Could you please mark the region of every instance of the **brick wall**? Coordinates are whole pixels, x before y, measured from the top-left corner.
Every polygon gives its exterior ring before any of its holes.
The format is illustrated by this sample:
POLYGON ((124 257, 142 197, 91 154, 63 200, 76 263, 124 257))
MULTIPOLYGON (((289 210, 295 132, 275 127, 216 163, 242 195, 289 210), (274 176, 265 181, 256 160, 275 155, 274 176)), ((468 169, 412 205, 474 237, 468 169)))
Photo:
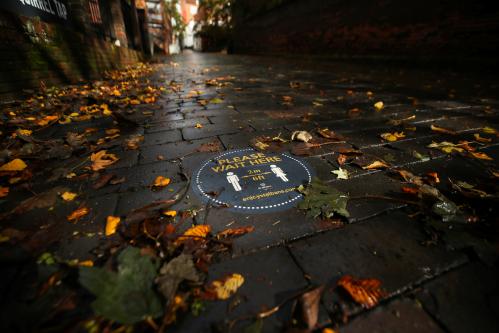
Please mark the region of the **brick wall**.
POLYGON ((412 0, 408 1, 396 0, 291 0, 269 1, 274 4, 266 8, 262 7, 262 1, 238 0, 235 4, 235 28, 233 48, 235 52, 250 53, 302 53, 391 57, 470 58, 477 57, 495 59, 499 54, 499 5, 495 1, 473 0, 412 0))
POLYGON ((24 89, 38 88, 42 84, 49 86, 59 84, 76 83, 82 80, 99 78, 105 70, 118 68, 142 60, 143 56, 140 52, 124 47, 118 47, 85 29, 81 24, 77 29, 78 21, 71 26, 42 22, 38 19, 19 16, 6 11, 0 10, 0 82, 0 100, 4 101, 22 95, 24 89))

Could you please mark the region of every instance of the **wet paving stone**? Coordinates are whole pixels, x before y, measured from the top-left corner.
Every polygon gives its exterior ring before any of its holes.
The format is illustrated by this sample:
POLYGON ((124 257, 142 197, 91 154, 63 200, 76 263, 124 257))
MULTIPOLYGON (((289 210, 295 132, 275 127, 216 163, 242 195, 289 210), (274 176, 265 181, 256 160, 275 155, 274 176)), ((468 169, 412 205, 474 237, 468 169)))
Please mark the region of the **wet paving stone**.
POLYGON ((194 140, 199 139, 206 138, 219 135, 226 134, 234 133, 242 131, 252 131, 248 128, 242 128, 233 126, 213 124, 207 124, 200 128, 182 128, 182 134, 185 140, 194 140))
POLYGON ((421 332, 442 333, 447 331, 440 328, 438 324, 433 320, 431 316, 426 313, 420 304, 410 299, 401 299, 392 302, 386 306, 381 306, 351 321, 340 329, 343 333, 366 332, 378 333, 387 332, 398 332, 417 333, 421 332))
POLYGON ((480 263, 472 263, 447 273, 440 278, 425 284, 420 292, 415 295, 429 313, 440 322, 450 332, 495 332, 499 324, 499 288, 497 282, 497 268, 488 267, 480 263))
MULTIPOLYGON (((312 282, 321 284, 326 283, 332 286, 342 276, 348 274, 358 278, 376 278, 382 282, 382 286, 389 294, 393 295, 409 289, 414 285, 431 278, 446 270, 464 264, 468 259, 464 254, 457 252, 450 252, 442 247, 426 247, 420 244, 426 237, 420 225, 410 219, 403 213, 391 213, 370 220, 364 223, 347 225, 343 228, 326 232, 291 244, 290 249, 302 269, 309 275, 312 282)), ((331 288, 326 289, 325 298, 325 305, 330 311, 334 310, 339 295, 331 288)), ((354 313, 360 310, 348 310, 354 313)))
POLYGON ((174 142, 183 140, 182 139, 182 135, 180 130, 173 130, 169 131, 164 131, 146 134, 144 136, 144 141, 142 145, 140 146, 144 147, 148 146, 174 142))
MULTIPOLYGON (((238 273, 245 277, 245 281, 234 297, 240 299, 240 304, 231 311, 227 301, 206 302, 206 308, 200 317, 189 316, 177 328, 177 332, 212 332, 212 325, 244 316, 254 315, 263 310, 272 308, 294 293, 306 287, 307 283, 302 274, 287 251, 285 247, 277 247, 233 259, 225 260, 210 267, 208 274, 208 281, 219 279, 229 274, 238 273)), ((290 319, 291 307, 284 307, 281 311, 264 320, 262 332, 278 332, 285 326, 290 319)), ((237 323, 233 330, 242 332, 245 326, 249 325, 252 321, 243 321, 237 323)))
POLYGON ((149 124, 146 128, 145 133, 151 133, 169 130, 180 129, 188 127, 194 127, 198 124, 204 125, 210 123, 206 117, 202 117, 200 118, 196 118, 174 121, 169 121, 157 123, 149 124))
POLYGON ((147 147, 141 150, 139 163, 142 164, 157 162, 163 160, 170 160, 179 158, 187 155, 196 153, 199 148, 204 144, 208 144, 219 140, 216 138, 207 138, 207 139, 188 141, 182 141, 174 143, 170 143, 161 145, 155 145, 147 147))

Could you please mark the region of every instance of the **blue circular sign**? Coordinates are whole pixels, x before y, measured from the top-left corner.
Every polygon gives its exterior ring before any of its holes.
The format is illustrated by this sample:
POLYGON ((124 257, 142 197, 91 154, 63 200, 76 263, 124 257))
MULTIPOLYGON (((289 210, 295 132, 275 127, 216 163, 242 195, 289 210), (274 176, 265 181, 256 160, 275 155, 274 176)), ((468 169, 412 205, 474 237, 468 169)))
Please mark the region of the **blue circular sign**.
POLYGON ((312 176, 311 169, 302 161, 285 153, 260 152, 248 147, 248 149, 231 150, 223 153, 203 163, 199 169, 194 172, 192 183, 193 190, 206 202, 212 202, 216 204, 226 206, 234 210, 248 212, 259 212, 283 210, 293 206, 304 197, 295 189, 301 185, 307 185, 311 182, 312 176))

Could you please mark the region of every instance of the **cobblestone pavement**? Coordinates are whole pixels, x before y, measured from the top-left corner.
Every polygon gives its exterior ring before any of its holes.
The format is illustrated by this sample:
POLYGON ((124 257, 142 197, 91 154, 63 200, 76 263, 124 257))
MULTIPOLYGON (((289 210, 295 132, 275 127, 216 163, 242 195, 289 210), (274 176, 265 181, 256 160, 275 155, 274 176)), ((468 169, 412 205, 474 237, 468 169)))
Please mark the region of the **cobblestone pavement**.
MULTIPOLYGON (((164 65, 153 80, 174 81, 183 84, 177 94, 165 94, 159 104, 131 116, 140 126, 129 129, 129 134, 143 134, 145 139, 139 150, 113 149, 120 161, 109 168, 120 177, 127 178, 124 183, 93 190, 90 185, 59 180, 56 184, 87 193, 87 202, 94 213, 86 223, 58 225, 56 254, 65 258, 94 259, 102 242, 101 237, 81 237, 85 233, 102 232, 107 215, 124 215, 155 200, 167 198, 186 183, 180 171, 191 177, 201 163, 221 153, 196 151, 206 143, 219 143, 222 150, 249 148, 250 139, 264 135, 289 138, 294 130, 306 130, 314 134, 317 127, 326 127, 345 137, 345 141, 366 154, 388 161, 393 168, 400 167, 419 175, 437 171, 440 178, 439 189, 450 193, 449 178, 474 184, 496 182, 490 175, 499 157, 497 138, 480 145, 479 151, 493 157, 493 161, 474 159, 425 147, 432 142, 469 140, 484 127, 498 128, 498 100, 490 98, 497 88, 485 82, 476 83, 465 75, 457 76, 447 73, 439 79, 435 73, 374 67, 343 62, 187 53, 172 59, 177 65, 164 65), (390 143, 380 139, 379 134, 395 129, 388 120, 406 119, 406 137, 390 143), (148 187, 159 174, 172 178, 173 183, 167 190, 154 192, 148 187), (204 100, 223 99, 202 107, 195 99, 182 97, 196 89, 204 100), (431 124, 457 131, 455 135, 437 133, 429 128, 431 124), (231 84, 217 86, 206 85, 204 81, 218 77, 231 84), (385 107, 377 112, 372 104, 383 100, 385 107), (292 96, 292 105, 283 104, 283 96, 292 96), (428 157, 422 159, 414 151, 428 157)), ((175 209, 199 208, 197 222, 210 224, 216 233, 229 227, 254 226, 255 231, 235 240, 232 257, 223 257, 209 269, 209 279, 216 279, 235 271, 247 278, 239 291, 241 304, 229 312, 226 302, 212 302, 199 318, 190 315, 176 326, 179 332, 209 332, 216 322, 272 308, 295 291, 310 285, 326 284, 319 320, 322 327, 332 324, 340 332, 494 332, 499 324, 499 299, 496 242, 477 225, 439 222, 438 226, 430 226, 411 214, 404 202, 384 200, 380 197, 402 197, 401 182, 390 176, 388 170, 367 170, 347 164, 350 179, 342 180, 330 171, 338 169, 339 152, 331 145, 321 147, 303 159, 322 180, 353 197, 370 196, 370 200, 351 200, 348 204, 349 216, 347 223, 320 221, 308 217, 296 208, 259 214, 237 212, 221 207, 208 207, 192 190, 175 209), (388 294, 373 310, 339 301, 334 287, 338 279, 346 274, 361 278, 378 278, 388 294)), ((58 208, 47 216, 36 211, 26 214, 15 222, 18 228, 68 215, 78 204, 58 208)), ((288 318, 284 311, 265 319, 263 332, 279 331, 288 318)), ((53 127, 37 135, 54 138, 76 129, 75 125, 53 127)), ((76 125, 79 130, 91 125, 105 128, 111 120, 104 118, 97 123, 76 125)), ((32 188, 37 193, 47 186, 44 181, 32 188)), ((28 196, 24 193, 11 193, 19 200, 28 196)), ((13 204, 9 199, 3 209, 13 204)))

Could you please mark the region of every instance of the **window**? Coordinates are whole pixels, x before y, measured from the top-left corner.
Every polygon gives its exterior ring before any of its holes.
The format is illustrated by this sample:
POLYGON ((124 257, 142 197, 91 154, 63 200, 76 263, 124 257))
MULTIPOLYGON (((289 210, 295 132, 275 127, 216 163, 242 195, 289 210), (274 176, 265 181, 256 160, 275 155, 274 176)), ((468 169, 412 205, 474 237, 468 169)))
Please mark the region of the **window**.
POLYGON ((99 4, 98 0, 89 0, 89 5, 91 22, 95 24, 102 24, 102 20, 100 11, 99 4))

